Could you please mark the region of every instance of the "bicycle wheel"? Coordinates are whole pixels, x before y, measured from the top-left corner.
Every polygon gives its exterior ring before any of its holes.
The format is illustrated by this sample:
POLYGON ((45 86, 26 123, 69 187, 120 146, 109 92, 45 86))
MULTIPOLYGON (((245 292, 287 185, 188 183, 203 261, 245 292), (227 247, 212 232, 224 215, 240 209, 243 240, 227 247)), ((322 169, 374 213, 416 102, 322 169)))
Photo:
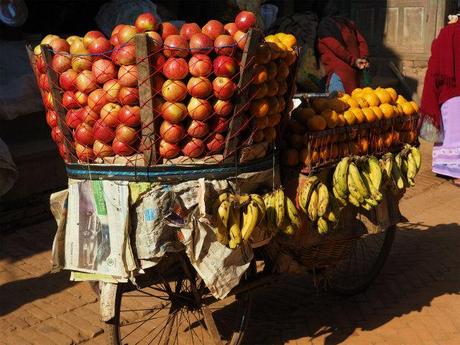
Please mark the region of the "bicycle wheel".
MULTIPOLYGON (((205 286, 203 281, 196 273, 190 264, 186 263, 172 275, 165 276, 157 270, 154 275, 155 283, 148 284, 141 288, 126 284, 120 284, 116 296, 116 307, 115 318, 107 324, 107 331, 110 345, 159 344, 203 344, 236 345, 241 343, 246 326, 251 304, 251 298, 249 293, 229 297, 223 300, 216 300, 205 286)), ((253 273, 253 264, 241 280, 247 281, 253 273)))
POLYGON ((363 235, 354 241, 347 255, 336 265, 328 270, 325 275, 326 284, 330 291, 342 296, 351 296, 362 292, 367 289, 380 272, 389 254, 395 236, 396 226, 387 227, 385 231, 373 234, 368 233, 363 235))

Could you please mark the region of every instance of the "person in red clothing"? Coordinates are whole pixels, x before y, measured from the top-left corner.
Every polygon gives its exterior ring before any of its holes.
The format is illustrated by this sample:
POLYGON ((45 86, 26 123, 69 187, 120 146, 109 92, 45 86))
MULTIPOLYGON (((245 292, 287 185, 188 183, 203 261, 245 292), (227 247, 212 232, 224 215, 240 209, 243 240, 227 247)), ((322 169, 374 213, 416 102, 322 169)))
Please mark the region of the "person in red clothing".
POLYGON ((339 16, 339 11, 336 5, 331 1, 324 1, 318 1, 315 6, 316 12, 321 19, 318 27, 317 38, 317 50, 320 57, 320 61, 324 67, 327 74, 326 84, 328 92, 337 91, 350 93, 359 86, 360 71, 369 66, 367 58, 368 54, 368 46, 364 38, 357 29, 355 24, 349 19, 339 16))

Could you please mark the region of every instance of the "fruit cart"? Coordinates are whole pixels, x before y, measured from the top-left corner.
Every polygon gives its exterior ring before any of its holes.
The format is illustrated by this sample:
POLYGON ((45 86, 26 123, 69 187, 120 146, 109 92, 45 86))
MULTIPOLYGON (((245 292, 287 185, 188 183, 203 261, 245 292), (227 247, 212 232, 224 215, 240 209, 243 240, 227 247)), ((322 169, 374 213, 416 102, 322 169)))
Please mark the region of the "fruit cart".
POLYGON ((180 31, 168 23, 158 24, 152 15, 141 15, 134 26, 118 25, 109 40, 97 31, 64 39, 49 34, 38 47, 28 50, 47 112, 46 118, 69 175, 69 188, 56 203, 58 230, 53 248, 54 269, 70 269, 74 280, 101 281, 95 287, 100 295, 101 311, 110 344, 241 344, 248 321, 252 290, 275 281, 286 273, 311 272, 319 285, 346 296, 363 291, 377 275, 390 251, 399 217, 398 200, 406 187, 413 185, 420 162, 414 138, 416 107, 394 95, 393 90, 356 90, 355 95, 301 94, 302 105, 292 112, 297 55, 294 36, 282 33, 265 37, 254 28, 255 15, 244 11, 227 26, 212 20, 202 28, 188 22, 180 31))

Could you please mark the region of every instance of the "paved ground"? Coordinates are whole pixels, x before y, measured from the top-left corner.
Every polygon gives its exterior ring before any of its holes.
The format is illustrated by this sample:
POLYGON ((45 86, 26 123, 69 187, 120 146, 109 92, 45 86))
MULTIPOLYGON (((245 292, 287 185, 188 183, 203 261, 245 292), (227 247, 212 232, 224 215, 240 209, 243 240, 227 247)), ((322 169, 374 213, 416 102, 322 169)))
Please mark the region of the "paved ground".
MULTIPOLYGON (((302 278, 288 279, 281 284, 264 289, 256 296, 246 344, 287 344, 414 345, 460 345, 460 259, 459 251, 460 243, 460 190, 429 174, 429 146, 424 146, 425 168, 417 179, 417 186, 408 192, 400 207, 408 222, 400 225, 390 257, 381 274, 367 292, 349 299, 341 299, 315 290, 302 278)), ((54 224, 47 222, 0 237, 0 344, 12 345, 31 344, 43 345, 54 344, 106 344, 103 329, 98 320, 98 304, 95 296, 87 284, 69 282, 67 272, 52 275, 48 274, 54 224)))

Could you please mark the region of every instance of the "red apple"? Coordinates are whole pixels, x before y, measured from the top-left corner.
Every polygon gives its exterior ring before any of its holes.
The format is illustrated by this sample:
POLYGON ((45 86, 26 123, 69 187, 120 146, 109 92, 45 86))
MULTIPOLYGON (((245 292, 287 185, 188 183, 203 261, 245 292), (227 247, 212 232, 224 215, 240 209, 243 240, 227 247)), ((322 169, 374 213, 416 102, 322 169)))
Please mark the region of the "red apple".
POLYGON ((117 74, 117 69, 113 62, 109 60, 105 59, 100 59, 96 61, 95 61, 92 66, 92 71, 94 76, 97 83, 102 84, 112 79, 116 78, 117 74))
POLYGON ((69 50, 72 55, 78 55, 87 54, 89 53, 85 46, 84 47, 83 39, 77 39, 72 42, 72 43, 69 50))
POLYGON ((104 36, 102 32, 98 31, 90 31, 86 33, 83 38, 83 44, 85 48, 89 48, 87 47, 96 39, 100 37, 104 38, 104 36))
POLYGON ((163 85, 166 80, 161 74, 157 74, 152 77, 152 88, 155 93, 156 94, 157 94, 161 93, 163 85))
POLYGON ((71 65, 73 70, 77 72, 81 72, 85 70, 91 70, 93 60, 91 56, 73 56, 71 59, 71 65))
POLYGON ((178 103, 166 102, 161 105, 161 116, 166 120, 174 124, 180 123, 186 116, 187 114, 187 110, 186 106, 182 103, 178 103))
POLYGON ((125 105, 119 110, 118 114, 118 118, 119 122, 128 126, 130 126, 134 127, 140 125, 141 121, 140 116, 140 107, 138 106, 133 106, 125 105))
POLYGON ((138 104, 139 99, 139 95, 138 88, 126 87, 122 87, 119 92, 119 96, 118 98, 119 102, 123 105, 134 105, 138 104))
POLYGON ((83 162, 90 162, 94 160, 95 156, 92 148, 88 146, 83 145, 77 142, 76 144, 75 142, 75 149, 78 159, 83 162))
POLYGON ((116 34, 112 34, 112 35, 109 41, 111 45, 115 47, 119 45, 120 44, 119 42, 118 35, 116 34))
POLYGON ((46 121, 48 125, 52 128, 56 126, 57 126, 57 115, 55 111, 53 110, 48 110, 46 114, 46 121))
POLYGON ((77 72, 72 69, 69 69, 65 71, 59 76, 59 83, 62 89, 66 91, 72 91, 76 90, 76 81, 78 74, 77 72))
POLYGON ((64 140, 64 136, 62 132, 58 126, 54 127, 53 127, 51 131, 51 136, 54 142, 58 143, 62 143, 64 140))
POLYGON ((234 76, 239 70, 239 66, 237 62, 232 57, 226 56, 219 56, 214 60, 213 65, 214 74, 218 77, 226 77, 230 78, 234 76))
POLYGON ((241 50, 244 50, 245 48, 248 36, 248 35, 249 34, 239 30, 233 35, 234 40, 237 42, 238 46, 241 50))
POLYGON ((222 151, 224 147, 225 143, 225 138, 222 134, 218 133, 213 133, 206 141, 206 147, 209 152, 213 153, 217 153, 222 151))
POLYGON ((130 87, 136 87, 138 84, 138 77, 137 66, 135 65, 121 65, 118 71, 118 81, 121 86, 130 87))
POLYGON ((109 40, 108 40, 104 37, 99 37, 95 39, 87 46, 89 53, 93 54, 106 55, 103 53, 108 53, 112 48, 112 46, 109 40))
POLYGON ((222 133, 226 132, 229 126, 230 120, 226 118, 222 117, 217 117, 212 119, 210 124, 211 126, 211 132, 222 133))
POLYGON ((189 48, 188 43, 186 39, 179 35, 169 35, 164 41, 164 47, 163 54, 167 57, 185 57, 187 56, 189 52, 189 48))
POLYGON ((190 116, 193 120, 197 120, 201 121, 205 120, 210 116, 212 112, 212 108, 210 104, 207 100, 198 98, 192 97, 189 102, 187 106, 187 109, 190 116))
POLYGON ((76 97, 74 92, 70 91, 66 91, 63 93, 61 105, 62 104, 64 108, 69 109, 75 109, 80 107, 80 105, 76 97))
POLYGON ((104 83, 103 88, 103 89, 106 93, 106 98, 108 102, 117 102, 118 98, 119 91, 121 87, 121 86, 118 81, 119 80, 113 79, 104 83))
POLYGON ((179 124, 174 124, 167 121, 163 121, 160 127, 160 135, 164 141, 174 144, 177 143, 182 140, 185 134, 185 129, 179 124))
POLYGON ((111 145, 109 145, 101 141, 97 140, 96 139, 93 145, 93 152, 96 158, 97 157, 102 158, 115 155, 114 154, 114 153, 111 145))
POLYGON ((165 100, 160 96, 154 96, 152 102, 153 103, 152 106, 154 114, 155 117, 159 115, 161 115, 162 109, 162 107, 165 102, 165 100))
POLYGON ((256 22, 256 16, 253 12, 247 11, 241 11, 236 17, 235 19, 235 23, 238 29, 244 32, 247 32, 250 28, 255 26, 256 22))
POLYGON ((57 39, 53 39, 49 44, 52 49, 55 52, 53 53, 64 52, 69 52, 70 46, 68 42, 64 39, 60 38, 55 38, 57 39))
POLYGON ((192 97, 201 98, 206 98, 212 93, 213 87, 211 83, 208 78, 204 77, 193 77, 191 78, 190 78, 187 84, 187 88, 188 92, 192 97))
POLYGON ((179 102, 183 100, 184 100, 187 95, 187 88, 185 84, 181 81, 168 79, 164 83, 161 90, 162 94, 162 95, 166 101, 173 102, 179 102))
POLYGON ((80 91, 76 91, 75 93, 75 97, 80 106, 84 106, 87 105, 87 101, 88 97, 87 94, 84 93, 80 91))
POLYGON ((64 144, 62 143, 57 143, 58 148, 60 156, 66 161, 68 161, 68 153, 66 148, 64 144))
POLYGON ((213 80, 212 85, 214 93, 214 95, 217 99, 226 100, 230 99, 233 95, 236 89, 236 85, 233 82, 233 81, 228 78, 224 77, 218 77, 213 80))
POLYGON ((91 92, 88 97, 87 103, 90 109, 97 113, 99 113, 103 106, 108 103, 105 96, 106 94, 104 90, 100 88, 91 92))
POLYGON ((111 35, 110 42, 113 46, 119 45, 120 43, 118 38, 118 34, 121 29, 122 28, 126 25, 124 24, 117 24, 112 31, 111 35))
POLYGON ((175 80, 179 80, 183 79, 187 76, 188 72, 188 65, 185 59, 181 58, 169 58, 165 63, 163 66, 163 74, 169 79, 175 80))
POLYGON ((112 127, 107 125, 102 119, 98 119, 95 123, 93 127, 93 130, 94 138, 104 143, 110 143, 115 137, 115 132, 112 128, 112 127))
POLYGON ((209 132, 209 128, 206 122, 200 121, 192 120, 188 128, 187 129, 187 134, 192 137, 195 138, 204 138, 209 132))
POLYGON ((82 123, 76 127, 74 134, 74 137, 77 142, 83 145, 92 145, 94 142, 94 135, 92 126, 86 123, 82 123))
POLYGON ((190 138, 185 142, 183 147, 182 148, 182 152, 187 156, 191 158, 196 158, 202 155, 204 151, 205 147, 204 142, 200 139, 194 138, 190 138))
POLYGON ((178 35, 179 33, 179 31, 176 26, 168 22, 163 22, 161 25, 161 30, 162 39, 164 40, 169 36, 174 35, 178 35))
POLYGON ((115 136, 116 140, 117 140, 124 143, 132 143, 137 140, 138 137, 136 129, 123 124, 119 124, 121 125, 118 125, 115 131, 115 136))
POLYGON ((214 111, 218 116, 225 117, 232 113, 234 107, 231 101, 227 100, 216 100, 216 101, 213 106, 214 111))
POLYGON ((67 55, 60 54, 56 54, 53 56, 52 63, 52 68, 55 72, 60 74, 67 70, 71 69, 71 57, 67 55))
POLYGON ((119 125, 120 123, 118 116, 121 107, 119 104, 113 103, 106 103, 102 108, 100 112, 100 115, 102 122, 108 126, 113 128, 119 125))
POLYGON ((39 86, 42 90, 49 91, 50 91, 50 85, 49 80, 47 74, 41 74, 39 78, 39 83, 38 81, 39 86))
POLYGON ((209 56, 202 54, 194 54, 190 59, 188 64, 189 66, 189 70, 192 75, 196 77, 204 76, 208 76, 212 71, 212 62, 209 56))
POLYGON ((160 141, 159 150, 160 156, 166 159, 171 159, 177 156, 180 152, 180 146, 176 144, 172 144, 165 141, 166 140, 162 140, 160 141))
POLYGON ((92 72, 88 70, 85 70, 78 74, 78 75, 75 83, 78 90, 85 93, 89 93, 97 88, 98 86, 96 82, 95 78, 92 72))
POLYGON ((189 44, 190 50, 192 54, 209 54, 213 49, 213 40, 210 38, 205 34, 200 32, 201 33, 195 33, 190 39, 189 44))
POLYGON ((210 20, 203 26, 202 31, 205 34, 210 37, 213 41, 220 35, 221 35, 225 34, 225 30, 223 24, 220 22, 216 20, 210 20))
POLYGON ((150 60, 151 66, 154 66, 155 72, 161 72, 166 61, 166 57, 161 53, 155 53, 151 58, 151 62, 150 60))
POLYGON ((138 32, 152 31, 157 30, 159 24, 157 18, 151 13, 147 12, 142 14, 138 16, 135 22, 135 26, 138 32))
POLYGON ((91 126, 93 126, 98 119, 100 118, 98 113, 97 113, 90 108, 89 106, 84 106, 79 113, 79 115, 83 122, 88 124, 91 126))
POLYGON ((54 100, 52 95, 51 92, 48 92, 44 91, 42 97, 43 102, 46 109, 49 110, 54 110, 54 100))
POLYGON ((137 31, 135 27, 130 25, 123 25, 125 26, 121 27, 117 34, 118 38, 119 44, 122 44, 130 42, 134 37, 136 35, 137 31))
POLYGON ((218 55, 221 55, 232 56, 235 52, 237 48, 237 45, 235 41, 232 36, 226 35, 220 35, 215 39, 214 43, 215 51, 218 55))
POLYGON ((35 57, 35 66, 38 72, 41 73, 45 73, 46 71, 47 66, 44 60, 43 59, 42 55, 39 55, 35 57))
POLYGON ((66 125, 70 128, 74 129, 78 127, 82 122, 81 116, 80 114, 82 109, 71 109, 67 111, 65 121, 66 125))
POLYGON ((135 150, 131 145, 124 142, 120 141, 116 138, 115 138, 112 144, 112 148, 114 153, 121 156, 127 156, 132 155, 135 151, 135 150))
POLYGON ((233 37, 234 33, 239 30, 234 22, 232 22, 224 25, 224 28, 227 33, 233 37))
POLYGON ((186 40, 190 40, 190 39, 193 35, 197 33, 201 33, 201 29, 197 23, 184 23, 181 28, 180 31, 180 35, 186 39, 186 40))
POLYGON ((111 58, 114 63, 118 65, 130 65, 135 64, 136 60, 135 49, 135 45, 131 44, 128 44, 116 47, 115 47, 112 53, 111 58))
POLYGON ((163 45, 163 40, 161 36, 158 32, 154 31, 147 31, 146 34, 147 35, 151 38, 152 44, 151 50, 154 52, 158 52, 162 47, 163 45))

